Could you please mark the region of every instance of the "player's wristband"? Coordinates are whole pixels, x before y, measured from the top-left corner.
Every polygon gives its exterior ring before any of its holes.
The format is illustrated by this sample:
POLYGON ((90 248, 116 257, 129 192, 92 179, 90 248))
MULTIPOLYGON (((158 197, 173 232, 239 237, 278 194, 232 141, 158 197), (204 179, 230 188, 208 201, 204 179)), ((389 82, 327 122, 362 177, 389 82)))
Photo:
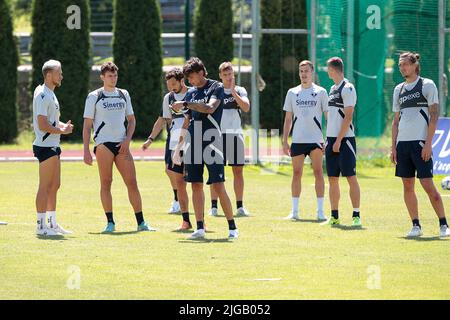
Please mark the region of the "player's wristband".
POLYGON ((154 140, 150 135, 148 138, 149 141, 153 142, 154 140))
POLYGON ((184 101, 183 104, 183 105, 186 109, 188 106, 188 102, 184 101))

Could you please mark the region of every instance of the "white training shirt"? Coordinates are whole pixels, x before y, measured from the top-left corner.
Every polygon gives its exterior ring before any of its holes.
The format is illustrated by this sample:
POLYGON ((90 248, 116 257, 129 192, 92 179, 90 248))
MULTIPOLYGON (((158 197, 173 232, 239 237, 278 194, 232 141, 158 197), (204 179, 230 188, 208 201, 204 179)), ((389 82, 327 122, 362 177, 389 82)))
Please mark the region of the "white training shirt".
MULTIPOLYGON (((403 87, 404 90, 411 91, 416 86, 420 78, 419 76, 413 83, 401 83, 395 87, 393 97, 393 112, 401 112, 401 118, 400 120, 397 141, 411 141, 426 140, 428 133, 428 124, 420 113, 422 110, 429 119, 429 112, 428 107, 406 108, 400 111, 400 103, 399 99, 400 91, 403 87)), ((423 78, 422 94, 428 102, 428 106, 435 104, 439 104, 438 90, 432 79, 423 78)))
POLYGON ((94 121, 94 136, 95 146, 107 142, 121 142, 125 140, 126 136, 126 130, 125 123, 126 117, 134 114, 133 111, 130 95, 126 90, 116 88, 113 92, 108 92, 100 88, 90 93, 87 98, 85 106, 84 118, 93 119, 94 121), (102 91, 103 93, 103 97, 99 100, 102 91))
MULTIPOLYGON (((171 94, 170 92, 166 94, 163 100, 162 111, 163 115, 161 116, 165 119, 172 119, 170 130, 170 134, 169 149, 171 150, 175 150, 179 140, 181 134, 182 128, 184 121, 184 117, 174 118, 175 112, 170 107, 169 99, 171 94)), ((176 101, 184 101, 187 92, 185 93, 172 93, 176 101)), ((185 115, 181 112, 176 115, 185 115)))
MULTIPOLYGON (((242 134, 242 126, 241 115, 242 111, 238 105, 235 99, 231 93, 231 89, 224 88, 223 110, 221 122, 221 129, 223 133, 236 134, 242 134)), ((235 86, 235 89, 238 95, 242 98, 248 98, 247 90, 243 87, 239 86, 235 86)))
POLYGON ((283 110, 287 112, 292 112, 294 116, 292 139, 292 143, 323 143, 324 141, 322 130, 322 114, 328 110, 328 95, 325 89, 315 84, 313 84, 311 88, 305 89, 300 85, 290 89, 287 93, 283 110))
MULTIPOLYGON (((328 110, 327 133, 327 137, 338 137, 339 134, 342 127, 343 121, 344 119, 342 115, 339 111, 344 112, 344 109, 350 107, 356 107, 357 100, 357 96, 356 91, 353 84, 351 84, 346 78, 337 85, 333 85, 330 90, 330 94, 329 98, 331 98, 331 92, 338 89, 343 83, 344 80, 346 83, 342 91, 343 108, 339 108, 335 107, 329 106, 328 110)), ((353 124, 351 124, 349 128, 344 137, 356 137, 353 129, 353 124)))
POLYGON ((54 127, 59 127, 60 109, 59 103, 54 92, 44 85, 40 85, 34 90, 33 101, 33 123, 35 138, 33 145, 40 147, 59 147, 60 143, 60 134, 50 134, 39 129, 38 120, 38 115, 46 116, 49 124, 54 127))

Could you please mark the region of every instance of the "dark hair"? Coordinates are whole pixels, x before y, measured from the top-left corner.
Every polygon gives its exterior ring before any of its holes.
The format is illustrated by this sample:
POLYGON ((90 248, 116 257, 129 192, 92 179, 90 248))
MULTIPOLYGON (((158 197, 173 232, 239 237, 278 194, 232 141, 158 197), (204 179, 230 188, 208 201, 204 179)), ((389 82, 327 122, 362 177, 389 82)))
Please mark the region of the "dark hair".
POLYGON ((102 64, 101 69, 101 75, 105 75, 107 72, 111 72, 113 73, 118 71, 120 69, 112 62, 106 62, 102 64))
POLYGON ((406 59, 410 61, 412 64, 416 64, 416 73, 419 74, 420 72, 420 64, 419 59, 420 61, 420 56, 418 53, 410 52, 405 52, 401 54, 399 59, 402 60, 406 59))
POLYGON ((177 66, 166 73, 165 77, 166 81, 171 80, 169 79, 175 78, 176 81, 182 81, 184 78, 183 70, 177 66))
POLYGON ((327 65, 343 73, 344 69, 344 64, 342 59, 338 57, 332 57, 327 61, 327 65))
POLYGON ((186 62, 183 68, 183 73, 185 77, 189 77, 189 75, 193 73, 197 73, 203 70, 205 78, 208 74, 207 71, 203 63, 199 58, 195 57, 193 57, 186 62))

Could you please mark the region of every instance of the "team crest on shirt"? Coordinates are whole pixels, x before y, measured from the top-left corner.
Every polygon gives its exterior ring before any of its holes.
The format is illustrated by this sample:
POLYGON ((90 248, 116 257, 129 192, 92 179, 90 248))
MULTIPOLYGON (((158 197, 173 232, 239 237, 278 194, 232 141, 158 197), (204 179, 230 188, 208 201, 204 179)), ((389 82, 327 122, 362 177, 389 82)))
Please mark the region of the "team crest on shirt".
POLYGON ((313 92, 311 95, 315 98, 317 95, 317 93, 313 92))
POLYGON ((45 94, 41 94, 41 98, 44 99, 45 98, 45 94))

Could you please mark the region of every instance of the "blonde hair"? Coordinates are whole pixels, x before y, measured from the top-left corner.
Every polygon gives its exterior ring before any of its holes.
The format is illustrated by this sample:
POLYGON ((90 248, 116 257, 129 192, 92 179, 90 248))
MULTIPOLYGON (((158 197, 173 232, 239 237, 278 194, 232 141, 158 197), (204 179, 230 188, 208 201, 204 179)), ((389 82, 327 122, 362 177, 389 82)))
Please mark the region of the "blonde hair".
POLYGON ((221 73, 225 71, 234 71, 233 66, 231 62, 227 61, 228 62, 223 62, 219 67, 219 73, 221 73))
POLYGON ((54 70, 61 68, 61 62, 56 60, 49 60, 45 62, 42 68, 42 72, 44 79, 48 73, 54 70))

